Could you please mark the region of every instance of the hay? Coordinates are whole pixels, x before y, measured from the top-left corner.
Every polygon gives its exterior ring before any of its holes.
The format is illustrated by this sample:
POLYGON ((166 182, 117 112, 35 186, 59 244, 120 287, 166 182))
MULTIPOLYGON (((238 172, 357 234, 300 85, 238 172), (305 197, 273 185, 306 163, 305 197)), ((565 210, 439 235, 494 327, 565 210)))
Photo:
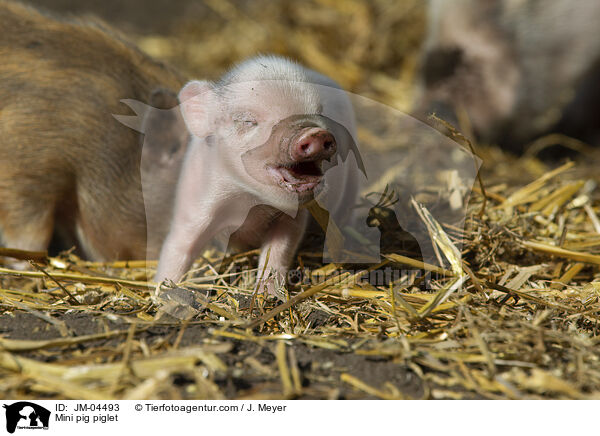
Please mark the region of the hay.
MULTIPOLYGON (((254 294, 254 281, 248 274, 256 264, 256 251, 238 254, 227 261, 238 268, 215 273, 210 252, 194 264, 197 272, 175 287, 164 288, 169 301, 161 303, 154 295, 155 285, 144 279, 156 263, 139 261, 102 263, 84 261, 69 253, 48 259, 44 254, 2 249, 0 255, 35 262, 36 269, 23 271, 0 267, 0 388, 5 398, 164 399, 372 398, 391 399, 442 398, 588 399, 600 397, 600 372, 598 326, 600 315, 600 229, 593 166, 582 162, 549 168, 531 153, 518 160, 492 147, 478 148, 484 163, 480 187, 476 187, 470 203, 464 231, 435 220, 424 206, 418 210, 445 264, 433 265, 400 253, 389 253, 381 265, 408 265, 443 274, 431 283, 432 291, 423 291, 416 276, 388 286, 376 286, 361 280, 370 270, 348 273, 339 264, 320 265, 311 251, 299 252, 298 263, 320 277, 316 283, 295 289, 284 304, 254 294), (453 240, 463 239, 462 260, 453 240)), ((307 2, 248 2, 245 10, 235 3, 207 1, 209 15, 183 22, 173 35, 140 38, 144 50, 186 68, 192 75, 214 77, 233 62, 259 51, 289 55, 336 78, 345 88, 406 110, 412 100, 411 84, 424 18, 421 2, 315 0, 307 2)), ((377 142, 377 132, 361 131, 361 138, 377 142)))
MULTIPOLYGON (((33 398, 366 398, 597 398, 600 391, 597 332, 599 319, 600 281, 596 281, 600 241, 589 212, 598 213, 597 204, 587 195, 577 166, 570 163, 523 186, 487 185, 494 194, 480 219, 481 195, 474 194, 466 224, 462 262, 451 262, 453 270, 428 293, 402 284, 379 287, 355 280, 361 274, 336 276, 341 266, 328 265, 323 283, 305 288, 283 304, 253 296, 253 286, 242 277, 224 273, 201 285, 191 279, 178 287, 192 291, 200 303, 189 320, 157 318, 152 283, 130 279, 144 273, 143 263, 98 263, 81 261, 72 255, 51 259, 38 271, 17 271, 2 267, 2 326, 13 338, 0 340, 0 378, 6 397, 33 398), (377 379, 360 369, 360 364, 397 372, 395 381, 377 379), (18 332, 7 326, 13 316, 23 323, 23 311, 33 318, 26 320, 35 330, 18 332), (197 289, 217 289, 207 298, 197 289), (76 319, 84 319, 88 327, 77 326, 76 319), (407 386, 398 381, 401 377, 412 379, 407 386), (75 267, 90 272, 86 275, 74 272, 75 267), (32 340, 41 332, 50 338, 32 340)), ((441 252, 452 257, 455 250, 442 225, 428 218, 438 235, 441 252)), ((407 262, 406 257, 390 253, 386 262, 407 262)), ((233 262, 250 265, 250 255, 237 257, 233 262)), ((302 263, 309 266, 314 261, 300 253, 302 263)))

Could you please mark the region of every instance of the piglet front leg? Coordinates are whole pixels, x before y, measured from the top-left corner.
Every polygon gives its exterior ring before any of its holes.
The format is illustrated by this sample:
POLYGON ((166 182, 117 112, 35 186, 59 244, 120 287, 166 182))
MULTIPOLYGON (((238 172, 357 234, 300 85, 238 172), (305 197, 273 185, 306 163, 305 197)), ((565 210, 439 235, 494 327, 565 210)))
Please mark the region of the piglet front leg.
POLYGON ((267 293, 283 300, 284 296, 281 291, 281 286, 285 285, 288 271, 298 246, 305 232, 308 215, 306 210, 300 210, 296 218, 292 218, 285 214, 276 219, 269 230, 264 242, 261 247, 261 253, 259 259, 257 278, 256 290, 263 293, 267 293))
POLYGON ((215 194, 220 188, 209 181, 214 180, 204 163, 211 160, 206 155, 204 144, 192 142, 183 165, 179 183, 177 187, 175 205, 169 232, 162 246, 155 280, 158 284, 167 278, 177 283, 188 270, 199 253, 222 228, 223 223, 220 203, 215 199, 219 197, 215 194))
POLYGON ((197 223, 175 222, 165 241, 161 250, 155 282, 160 284, 164 280, 169 279, 177 283, 189 269, 200 251, 210 240, 214 235, 211 224, 210 218, 206 218, 203 222, 197 223))

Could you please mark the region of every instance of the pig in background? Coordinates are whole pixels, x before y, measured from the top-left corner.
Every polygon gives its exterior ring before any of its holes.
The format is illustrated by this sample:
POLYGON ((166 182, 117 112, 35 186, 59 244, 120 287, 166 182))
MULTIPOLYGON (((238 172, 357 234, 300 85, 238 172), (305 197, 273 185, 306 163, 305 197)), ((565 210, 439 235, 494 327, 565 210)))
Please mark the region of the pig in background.
MULTIPOLYGON (((169 112, 169 117, 157 116, 162 111, 150 111, 144 114, 143 123, 154 130, 143 151, 153 155, 146 167, 141 168, 142 137, 113 118, 111 114, 127 110, 118 100, 133 98, 164 110, 177 105, 176 93, 184 82, 180 74, 144 54, 117 33, 99 21, 55 19, 15 2, 0 1, 0 202, 0 240, 5 247, 34 251, 47 249, 53 239, 59 248, 78 247, 78 254, 92 260, 145 258, 147 252, 146 223, 140 173, 162 171, 165 177, 176 177, 188 136, 179 112, 169 112)), ((167 208, 172 200, 170 193, 157 192, 154 201, 167 208)), ((152 251, 159 254, 161 234, 155 241, 148 241, 152 251)))
POLYGON ((594 144, 598 143, 600 128, 600 39, 595 36, 600 17, 600 2, 592 0, 463 0, 430 0, 428 4, 429 18, 427 36, 424 44, 420 84, 419 114, 436 112, 440 117, 456 121, 456 115, 464 111, 476 135, 486 142, 499 144, 512 151, 519 152, 533 139, 547 133, 559 132, 594 144))

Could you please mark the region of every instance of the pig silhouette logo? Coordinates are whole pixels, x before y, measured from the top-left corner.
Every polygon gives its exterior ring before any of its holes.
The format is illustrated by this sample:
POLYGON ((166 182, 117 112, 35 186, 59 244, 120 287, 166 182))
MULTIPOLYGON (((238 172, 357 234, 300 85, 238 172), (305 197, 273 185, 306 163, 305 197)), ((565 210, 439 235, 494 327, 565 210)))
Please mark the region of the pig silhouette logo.
MULTIPOLYGON (((366 221, 367 227, 375 227, 379 229, 380 233, 379 250, 381 254, 397 253, 403 255, 408 255, 416 260, 423 261, 423 256, 419 242, 410 232, 406 231, 399 222, 396 212, 393 207, 399 200, 398 195, 386 185, 385 190, 381 193, 370 193, 381 195, 376 204, 370 207, 366 221)), ((365 197, 369 198, 370 194, 365 197)))
POLYGON ((434 220, 459 229, 463 227, 468 195, 479 166, 476 158, 454 141, 431 127, 393 108, 343 90, 334 81, 285 59, 270 57, 251 58, 216 82, 190 81, 170 103, 180 103, 165 111, 131 100, 123 100, 137 115, 113 115, 117 120, 144 135, 139 169, 146 219, 147 259, 158 260, 154 281, 160 283, 167 279, 177 283, 186 277, 196 259, 204 254, 218 272, 228 249, 242 251, 259 247, 255 290, 275 295, 286 277, 296 282, 298 277, 286 275, 293 267, 295 254, 314 220, 322 232, 322 262, 353 265, 358 268, 388 260, 382 254, 404 254, 427 263, 444 263, 426 225, 419 214, 421 204, 435 214, 434 220), (381 197, 377 205, 367 199, 370 192, 381 197))
POLYGON ((31 402, 22 401, 8 405, 4 405, 6 417, 6 428, 8 433, 14 433, 17 428, 22 429, 48 429, 51 412, 43 407, 31 402))

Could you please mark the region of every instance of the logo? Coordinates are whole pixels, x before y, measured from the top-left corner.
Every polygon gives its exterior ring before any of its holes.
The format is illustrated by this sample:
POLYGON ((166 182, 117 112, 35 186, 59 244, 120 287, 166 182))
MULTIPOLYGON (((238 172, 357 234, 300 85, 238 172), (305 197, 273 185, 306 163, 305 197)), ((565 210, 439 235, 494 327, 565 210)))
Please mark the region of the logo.
POLYGON ((22 429, 48 429, 51 412, 43 407, 31 402, 22 401, 7 405, 2 405, 6 410, 6 428, 9 433, 14 433, 17 428, 22 429))

